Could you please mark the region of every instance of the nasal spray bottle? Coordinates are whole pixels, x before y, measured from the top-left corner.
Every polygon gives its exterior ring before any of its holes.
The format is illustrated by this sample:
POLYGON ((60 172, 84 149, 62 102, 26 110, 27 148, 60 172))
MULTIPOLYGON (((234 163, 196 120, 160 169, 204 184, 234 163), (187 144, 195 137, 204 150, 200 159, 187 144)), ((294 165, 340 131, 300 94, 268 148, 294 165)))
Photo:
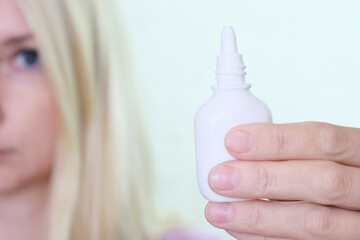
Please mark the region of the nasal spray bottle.
POLYGON ((272 117, 269 108, 260 100, 251 94, 249 90, 251 86, 244 81, 245 69, 242 56, 238 53, 235 34, 232 28, 228 26, 223 28, 222 35, 222 42, 221 53, 217 59, 217 85, 212 87, 214 92, 209 101, 202 105, 196 114, 195 121, 195 134, 196 154, 198 183, 202 196, 210 201, 217 202, 229 202, 243 200, 220 196, 212 191, 208 183, 208 175, 213 167, 223 162, 234 159, 226 150, 224 142, 227 132, 232 128, 238 125, 257 122, 272 122, 272 117))

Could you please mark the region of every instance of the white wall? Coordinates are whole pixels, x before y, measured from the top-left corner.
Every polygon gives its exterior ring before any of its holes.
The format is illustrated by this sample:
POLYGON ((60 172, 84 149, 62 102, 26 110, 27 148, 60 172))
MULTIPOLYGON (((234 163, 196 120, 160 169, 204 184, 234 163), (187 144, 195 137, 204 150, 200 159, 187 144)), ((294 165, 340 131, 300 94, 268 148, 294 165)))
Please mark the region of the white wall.
MULTIPOLYGON (((214 84, 216 57, 220 50, 220 36, 223 25, 232 25, 237 34, 239 51, 243 54, 248 73, 247 81, 253 85, 252 92, 266 103, 272 110, 275 123, 315 120, 356 127, 360 125, 359 95, 360 85, 360 2, 355 0, 272 0, 247 0, 121 0, 127 26, 132 43, 135 65, 145 101, 155 160, 156 172, 156 196, 162 206, 182 211, 194 219, 209 232, 222 233, 207 224, 203 215, 203 210, 206 203, 199 194, 196 184, 193 127, 193 118, 198 107, 212 95, 210 87, 214 84)), ((224 239, 233 239, 223 233, 224 239)))

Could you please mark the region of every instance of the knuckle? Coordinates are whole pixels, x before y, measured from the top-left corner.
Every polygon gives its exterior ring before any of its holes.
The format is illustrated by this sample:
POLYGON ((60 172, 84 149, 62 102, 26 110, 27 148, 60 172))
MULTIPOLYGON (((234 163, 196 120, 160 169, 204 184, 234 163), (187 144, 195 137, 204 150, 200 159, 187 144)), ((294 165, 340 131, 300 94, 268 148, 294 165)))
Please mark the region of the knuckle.
POLYGON ((331 237, 331 232, 334 226, 332 218, 330 212, 331 211, 328 207, 324 207, 315 206, 311 207, 306 211, 305 210, 304 219, 304 227, 306 232, 316 239, 327 239, 330 235, 331 237))
POLYGON ((272 192, 275 187, 276 183, 275 184, 276 180, 275 174, 271 173, 267 168, 263 167, 260 163, 256 163, 255 166, 255 172, 257 181, 256 182, 256 192, 258 197, 264 197, 270 193, 271 192, 272 192))
POLYGON ((322 170, 322 172, 320 176, 319 183, 320 184, 319 189, 321 193, 323 196, 322 197, 330 203, 333 203, 338 201, 346 197, 347 194, 350 187, 351 180, 349 178, 351 177, 342 169, 341 169, 337 166, 332 166, 322 170))
POLYGON ((245 218, 245 221, 248 229, 250 229, 253 231, 259 231, 261 227, 260 228, 261 215, 260 206, 257 204, 253 204, 253 205, 248 207, 244 213, 243 217, 245 218))
POLYGON ((346 133, 340 128, 330 124, 324 123, 318 123, 317 129, 318 137, 318 143, 320 148, 326 155, 333 156, 339 156, 343 155, 346 151, 347 146, 349 142, 346 133))
POLYGON ((268 146, 272 146, 271 147, 270 151, 277 155, 281 155, 284 151, 285 152, 288 145, 288 142, 284 132, 279 128, 274 128, 273 131, 271 135, 273 136, 268 144, 268 146))
POLYGON ((274 240, 274 238, 266 236, 259 236, 259 238, 257 239, 262 240, 274 240))
POLYGON ((297 152, 299 149, 299 144, 301 143, 301 139, 295 134, 292 134, 285 128, 277 126, 274 126, 271 131, 271 136, 273 136, 268 139, 267 145, 269 153, 278 156, 288 155, 290 153, 297 152))

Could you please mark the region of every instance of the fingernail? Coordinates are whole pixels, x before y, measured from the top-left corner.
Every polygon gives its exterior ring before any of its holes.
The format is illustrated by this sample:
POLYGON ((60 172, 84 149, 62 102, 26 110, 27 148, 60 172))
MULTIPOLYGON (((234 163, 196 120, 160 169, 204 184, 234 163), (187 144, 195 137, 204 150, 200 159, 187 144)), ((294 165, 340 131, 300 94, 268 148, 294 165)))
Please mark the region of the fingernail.
POLYGON ((233 218, 234 214, 234 208, 231 203, 215 203, 211 202, 213 203, 209 203, 206 209, 206 216, 209 221, 215 223, 226 223, 230 221, 233 218))
POLYGON ((229 150, 233 152, 240 153, 244 153, 250 151, 254 146, 254 136, 250 133, 245 131, 239 130, 234 130, 228 134, 226 138, 226 144, 229 150))
POLYGON ((215 190, 230 190, 235 188, 239 184, 240 180, 240 176, 238 172, 235 168, 224 166, 216 166, 210 173, 210 178, 209 180, 211 188, 215 190))

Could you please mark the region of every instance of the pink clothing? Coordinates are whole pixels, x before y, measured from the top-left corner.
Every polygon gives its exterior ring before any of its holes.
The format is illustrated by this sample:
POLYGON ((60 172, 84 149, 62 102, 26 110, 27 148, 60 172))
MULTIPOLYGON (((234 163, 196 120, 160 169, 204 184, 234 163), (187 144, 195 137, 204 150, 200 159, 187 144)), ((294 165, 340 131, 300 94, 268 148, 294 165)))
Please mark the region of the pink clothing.
POLYGON ((203 233, 205 232, 190 230, 178 229, 175 229, 168 231, 163 237, 161 240, 221 240, 221 239, 211 236, 208 234, 203 233))

